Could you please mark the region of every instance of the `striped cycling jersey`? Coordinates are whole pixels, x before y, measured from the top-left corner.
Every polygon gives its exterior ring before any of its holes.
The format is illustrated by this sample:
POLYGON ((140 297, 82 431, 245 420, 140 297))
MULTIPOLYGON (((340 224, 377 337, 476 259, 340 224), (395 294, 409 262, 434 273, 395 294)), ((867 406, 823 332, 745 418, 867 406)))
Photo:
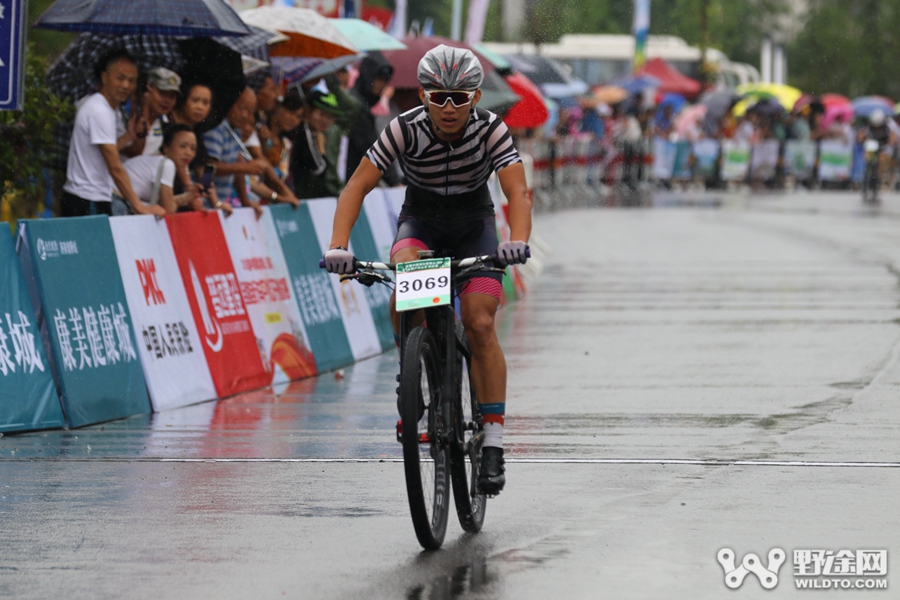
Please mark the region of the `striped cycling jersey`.
POLYGON ((452 142, 440 140, 432 131, 431 122, 425 107, 417 107, 392 120, 369 150, 366 156, 384 174, 395 160, 399 160, 401 169, 411 185, 445 196, 474 192, 486 183, 492 171, 498 172, 508 166, 521 161, 507 127, 495 113, 475 107, 461 136, 452 142))

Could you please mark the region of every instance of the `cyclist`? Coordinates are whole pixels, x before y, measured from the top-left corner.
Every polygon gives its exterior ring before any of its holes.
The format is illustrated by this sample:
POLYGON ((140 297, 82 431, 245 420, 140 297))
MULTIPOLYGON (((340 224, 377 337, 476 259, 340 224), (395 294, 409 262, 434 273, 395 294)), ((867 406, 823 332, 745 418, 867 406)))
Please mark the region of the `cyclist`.
MULTIPOLYGON (((425 54, 418 65, 419 97, 423 104, 393 119, 364 157, 339 198, 330 247, 324 256, 327 270, 333 273, 352 273, 354 257, 347 249, 351 230, 356 221, 364 199, 397 159, 408 182, 405 199, 398 221, 398 230, 391 252, 392 263, 418 260, 418 250, 452 249, 455 259, 496 253, 503 265, 524 263, 531 226, 531 203, 527 193, 524 168, 505 123, 496 115, 478 107, 484 73, 478 58, 469 50, 440 45, 425 54), (510 241, 498 244, 494 218, 494 206, 486 183, 492 171, 497 173, 501 188, 509 203, 510 241)), ((481 493, 497 494, 505 485, 502 437, 506 395, 506 362, 495 331, 495 318, 502 292, 500 272, 473 273, 459 290, 462 320, 472 355, 472 384, 481 409, 485 433, 481 468, 477 485, 481 493)), ((398 342, 399 318, 392 298, 391 317, 398 342)))

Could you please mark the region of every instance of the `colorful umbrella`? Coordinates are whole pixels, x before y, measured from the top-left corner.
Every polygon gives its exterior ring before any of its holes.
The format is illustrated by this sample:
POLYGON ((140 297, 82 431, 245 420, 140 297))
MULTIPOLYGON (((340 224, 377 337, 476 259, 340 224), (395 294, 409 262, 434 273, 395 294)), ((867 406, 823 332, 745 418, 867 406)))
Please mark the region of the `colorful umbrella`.
POLYGON ((239 15, 245 23, 284 34, 288 39, 270 49, 270 56, 334 58, 341 56, 358 54, 358 49, 328 19, 309 9, 278 6, 264 6, 259 8, 242 11, 239 15))
POLYGON ((628 97, 628 92, 623 88, 616 86, 604 86, 594 90, 593 97, 598 103, 612 105, 622 101, 628 97))
POLYGON ((833 93, 827 93, 821 96, 820 100, 827 111, 830 108, 837 106, 847 106, 851 105, 850 99, 842 95, 833 93))
POLYGON ((701 97, 700 103, 707 106, 707 117, 716 121, 720 119, 731 110, 739 100, 741 96, 729 91, 724 92, 708 92, 701 97))
POLYGON ((822 126, 827 129, 834 121, 839 119, 850 122, 854 117, 854 112, 852 106, 849 104, 836 104, 826 109, 826 111, 822 121, 822 126))
POLYGON ((692 130, 696 128, 698 123, 705 117, 708 111, 708 107, 703 104, 697 104, 685 108, 678 116, 675 120, 674 125, 675 132, 682 138, 686 138, 692 130))
POLYGON ((377 50, 402 50, 406 48, 404 44, 389 34, 368 22, 359 19, 345 18, 329 19, 330 23, 349 40, 351 40, 356 49, 362 52, 377 50))
POLYGON ((63 31, 121 35, 147 35, 203 37, 248 35, 250 31, 234 11, 223 0, 181 0, 174 2, 159 0, 57 0, 34 22, 33 27, 63 31))
POLYGON ((859 117, 866 118, 873 112, 878 109, 882 110, 885 115, 891 115, 895 114, 894 103, 886 98, 878 96, 865 96, 854 99, 851 103, 855 116, 859 117))
POLYGON ((508 111, 503 120, 510 127, 532 128, 542 126, 549 117, 549 112, 539 89, 526 77, 520 73, 509 74, 505 79, 511 90, 522 98, 508 111))
POLYGON ((803 94, 799 89, 784 84, 762 83, 754 83, 741 85, 735 90, 747 99, 735 106, 734 114, 738 116, 742 115, 748 107, 757 101, 768 99, 774 99, 778 101, 785 110, 792 110, 794 106, 803 94))

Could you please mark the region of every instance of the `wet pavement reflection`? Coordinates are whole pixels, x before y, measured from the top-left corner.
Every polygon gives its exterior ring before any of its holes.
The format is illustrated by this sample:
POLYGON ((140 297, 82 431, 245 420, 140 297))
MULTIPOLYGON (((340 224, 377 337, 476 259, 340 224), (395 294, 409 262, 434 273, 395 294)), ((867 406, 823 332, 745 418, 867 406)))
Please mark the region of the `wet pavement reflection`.
MULTIPOLYGON (((900 548, 900 517, 894 507, 900 488, 900 406, 895 399, 900 380, 900 196, 888 195, 880 213, 860 212, 853 197, 811 195, 757 199, 734 198, 652 210, 579 210, 539 216, 535 227, 545 246, 542 275, 532 282, 527 299, 503 310, 497 326, 510 368, 507 424, 508 490, 489 502, 484 532, 464 535, 452 515, 446 545, 438 552, 420 552, 409 520, 400 447, 395 441, 397 352, 389 352, 335 373, 230 398, 70 431, 0 436, 0 598, 372 598, 377 599, 720 598, 729 593, 715 555, 723 547, 763 555, 771 548, 900 548)), ((786 566, 780 596, 793 596, 786 566)), ((758 591, 746 582, 741 593, 751 598, 758 591)))

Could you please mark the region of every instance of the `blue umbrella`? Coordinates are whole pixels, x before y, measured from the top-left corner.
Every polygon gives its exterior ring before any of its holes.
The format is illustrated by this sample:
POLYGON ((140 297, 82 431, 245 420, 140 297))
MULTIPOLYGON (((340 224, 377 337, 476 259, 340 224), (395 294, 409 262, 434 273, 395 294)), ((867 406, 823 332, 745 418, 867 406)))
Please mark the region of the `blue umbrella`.
POLYGON ((629 76, 613 82, 612 84, 625 89, 630 95, 642 93, 645 89, 658 88, 661 84, 659 79, 650 75, 640 75, 636 76, 629 76))
POLYGON ((664 95, 657 107, 657 116, 661 115, 666 107, 670 106, 672 110, 672 115, 677 115, 686 104, 686 99, 682 95, 674 93, 669 93, 664 95))
POLYGON ((867 119, 874 110, 879 109, 883 111, 885 115, 891 116, 895 114, 894 106, 886 99, 875 96, 864 96, 853 100, 851 104, 855 116, 867 119))
POLYGON ((222 0, 58 0, 37 19, 33 26, 46 29, 119 35, 150 35, 204 37, 215 36, 240 36, 249 34, 250 30, 232 9, 222 0))

